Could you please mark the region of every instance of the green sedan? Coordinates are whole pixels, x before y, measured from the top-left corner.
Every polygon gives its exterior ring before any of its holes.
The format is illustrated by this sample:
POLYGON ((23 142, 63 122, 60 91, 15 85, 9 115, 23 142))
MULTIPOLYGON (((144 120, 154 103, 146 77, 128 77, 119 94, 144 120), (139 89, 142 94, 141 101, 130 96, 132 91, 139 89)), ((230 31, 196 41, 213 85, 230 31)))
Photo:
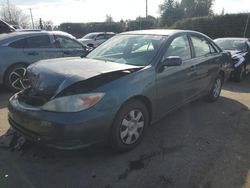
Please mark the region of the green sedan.
POLYGON ((12 127, 26 138, 31 141, 53 147, 65 149, 73 149, 88 146, 100 142, 107 141, 117 151, 129 151, 138 145, 142 140, 148 126, 163 117, 168 113, 187 103, 202 97, 209 102, 214 102, 219 98, 223 82, 228 77, 226 68, 230 66, 229 57, 208 37, 203 34, 192 31, 170 30, 145 30, 122 33, 110 39, 94 50, 85 58, 63 58, 43 61, 30 65, 27 70, 27 77, 29 81, 30 87, 14 95, 9 101, 9 121, 12 127))

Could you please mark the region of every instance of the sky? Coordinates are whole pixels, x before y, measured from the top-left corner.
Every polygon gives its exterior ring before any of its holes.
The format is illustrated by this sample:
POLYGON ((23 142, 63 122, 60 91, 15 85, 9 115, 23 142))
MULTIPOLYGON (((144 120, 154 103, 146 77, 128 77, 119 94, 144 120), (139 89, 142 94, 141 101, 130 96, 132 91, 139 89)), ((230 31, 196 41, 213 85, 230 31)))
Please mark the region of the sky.
MULTIPOLYGON (((10 4, 11 3, 17 6, 23 10, 27 14, 29 14, 29 9, 31 7, 35 22, 41 18, 46 21, 51 20, 55 24, 59 24, 63 22, 100 22, 105 21, 106 15, 111 15, 114 21, 119 21, 122 19, 134 19, 139 16, 145 16, 145 4, 146 0, 10 0, 10 4)), ((215 13, 220 14, 223 8, 225 9, 225 13, 229 13, 250 12, 250 0, 215 0, 214 4, 213 9, 215 13)), ((148 0, 148 14, 159 18, 159 4, 163 4, 164 0, 148 0)), ((0 4, 6 2, 6 0, 0 0, 0 4)))

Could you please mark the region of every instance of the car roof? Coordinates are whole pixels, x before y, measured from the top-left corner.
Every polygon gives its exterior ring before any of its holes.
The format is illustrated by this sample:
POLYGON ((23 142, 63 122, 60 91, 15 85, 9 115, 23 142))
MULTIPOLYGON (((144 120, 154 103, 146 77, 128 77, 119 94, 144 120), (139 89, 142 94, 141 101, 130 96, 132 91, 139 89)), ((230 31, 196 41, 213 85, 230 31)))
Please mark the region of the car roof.
POLYGON ((242 40, 249 41, 250 39, 246 38, 234 37, 226 37, 222 38, 218 38, 214 40, 242 40))
POLYGON ((57 35, 66 36, 70 38, 74 38, 74 39, 76 38, 71 35, 65 32, 59 31, 25 31, 19 30, 21 31, 16 31, 11 33, 5 34, 0 34, 0 44, 3 43, 4 43, 10 40, 18 40, 20 38, 32 36, 48 35, 57 35))
POLYGON ((116 34, 113 32, 92 32, 85 35, 93 34, 97 34, 95 35, 102 34, 116 34))
POLYGON ((189 30, 185 30, 169 29, 150 29, 148 30, 141 30, 125 32, 121 33, 121 34, 138 35, 153 35, 168 36, 179 33, 195 33, 199 34, 204 35, 204 34, 194 31, 189 30))

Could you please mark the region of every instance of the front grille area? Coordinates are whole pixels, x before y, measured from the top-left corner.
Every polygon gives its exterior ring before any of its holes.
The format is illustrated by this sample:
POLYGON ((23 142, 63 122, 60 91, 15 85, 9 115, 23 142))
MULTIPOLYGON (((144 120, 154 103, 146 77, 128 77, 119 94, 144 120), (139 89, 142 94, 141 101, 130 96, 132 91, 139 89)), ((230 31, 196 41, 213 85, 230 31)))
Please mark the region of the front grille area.
POLYGON ((30 138, 31 139, 35 139, 41 135, 39 135, 33 132, 22 127, 18 124, 12 119, 9 117, 8 122, 9 120, 10 125, 16 130, 23 135, 25 135, 25 136, 30 138))

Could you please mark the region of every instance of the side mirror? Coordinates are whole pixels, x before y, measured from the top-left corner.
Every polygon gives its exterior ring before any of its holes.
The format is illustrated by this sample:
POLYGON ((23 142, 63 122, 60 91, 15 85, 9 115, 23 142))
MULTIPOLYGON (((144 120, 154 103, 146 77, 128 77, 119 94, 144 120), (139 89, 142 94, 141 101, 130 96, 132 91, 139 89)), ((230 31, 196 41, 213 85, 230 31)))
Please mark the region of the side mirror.
POLYGON ((169 66, 178 66, 182 65, 182 59, 178 56, 170 56, 168 57, 163 61, 163 65, 164 67, 169 66))

